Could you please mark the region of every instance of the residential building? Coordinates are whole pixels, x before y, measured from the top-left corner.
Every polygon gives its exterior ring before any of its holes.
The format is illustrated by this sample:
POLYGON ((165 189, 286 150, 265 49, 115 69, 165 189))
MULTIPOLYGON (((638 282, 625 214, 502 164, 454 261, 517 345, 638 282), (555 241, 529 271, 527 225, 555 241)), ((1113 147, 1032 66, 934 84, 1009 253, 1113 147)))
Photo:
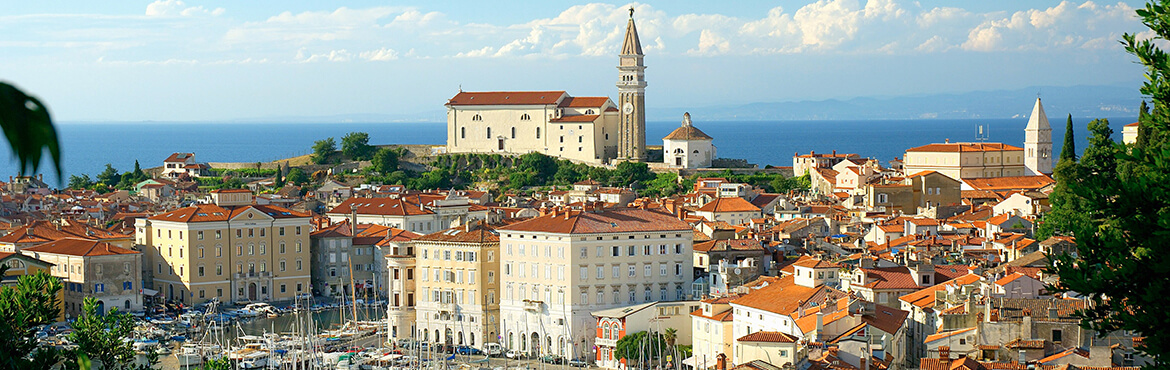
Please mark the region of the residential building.
POLYGON ((557 209, 543 216, 499 228, 502 258, 501 286, 504 292, 501 309, 505 346, 532 354, 552 353, 571 358, 598 358, 593 351, 596 322, 589 313, 609 308, 648 302, 688 300, 689 287, 693 280, 692 257, 693 230, 690 225, 667 213, 641 209, 601 209, 594 207, 584 211, 557 209))
POLYGON ((838 154, 835 150, 828 154, 818 154, 811 150, 809 154, 802 155, 798 153, 794 153, 793 160, 793 170, 794 176, 800 176, 812 172, 816 169, 830 169, 842 161, 849 159, 860 159, 861 157, 857 154, 838 154))
POLYGON ((161 175, 166 178, 177 178, 184 174, 193 177, 198 177, 207 175, 211 167, 206 164, 195 162, 195 153, 174 153, 164 160, 163 171, 161 175))
POLYGON ((735 342, 733 325, 734 317, 730 303, 737 296, 724 296, 726 297, 710 298, 700 301, 700 309, 691 312, 692 326, 692 358, 683 359, 683 363, 698 369, 708 369, 715 365, 717 356, 732 356, 735 342))
POLYGON ((591 314, 596 320, 596 332, 594 342, 597 347, 597 357, 593 359, 596 366, 606 369, 626 369, 628 364, 626 360, 616 356, 617 342, 626 336, 642 332, 653 334, 663 333, 668 329, 676 329, 675 345, 684 346, 692 346, 691 312, 697 310, 699 306, 697 301, 675 301, 671 302, 650 302, 596 311, 591 314))
POLYGON ((148 256, 155 289, 163 293, 166 298, 189 304, 196 304, 216 298, 223 302, 292 300, 296 295, 310 292, 310 215, 276 206, 252 204, 252 192, 245 190, 226 190, 214 190, 211 195, 214 203, 191 206, 136 221, 136 242, 148 256))
POLYGON ((1025 129, 1025 149, 1026 153, 1025 166, 1026 170, 1025 175, 1051 175, 1053 170, 1052 131, 1039 97, 1037 98, 1025 129))
POLYGON ((925 171, 936 171, 957 180, 992 177, 1025 176, 1024 157, 1024 148, 998 143, 953 143, 947 142, 931 144, 913 148, 906 150, 902 173, 913 174, 925 171))
MULTIPOLYGON (((907 176, 905 182, 912 187, 914 197, 913 206, 919 209, 927 209, 940 206, 952 205, 956 205, 960 203, 961 195, 961 182, 953 178, 934 171, 924 171, 907 176)), ((914 210, 915 214, 921 213, 914 210)))
POLYGON ((122 234, 72 219, 63 219, 54 221, 37 220, 20 227, 0 237, 0 252, 17 252, 25 248, 67 238, 76 238, 106 242, 125 249, 132 249, 133 241, 133 235, 122 234))
POLYGON ((617 105, 607 97, 572 97, 564 91, 460 92, 446 102, 447 112, 447 153, 518 153, 539 152, 547 155, 593 164, 609 163, 613 160, 645 160, 645 86, 643 54, 631 13, 620 55, 618 89, 619 97, 617 105))
POLYGON ((414 194, 403 197, 394 196, 386 198, 350 198, 325 213, 332 223, 349 220, 358 224, 375 224, 409 231, 414 233, 425 234, 448 229, 453 226, 475 220, 486 220, 489 208, 471 203, 468 198, 450 194, 414 194))
POLYGON ((142 253, 124 248, 105 242, 75 238, 65 238, 36 246, 22 249, 20 253, 48 263, 53 266, 50 270, 53 276, 61 278, 64 285, 64 297, 62 308, 67 318, 74 318, 81 314, 85 298, 92 297, 98 300, 98 312, 104 314, 114 307, 123 312, 139 311, 143 310, 141 289, 142 273, 142 253))
MULTIPOLYGON (((358 226, 365 228, 376 225, 356 225, 349 222, 342 222, 320 230, 310 233, 311 274, 313 291, 320 295, 328 296, 343 295, 350 299, 351 294, 361 298, 369 298, 375 296, 378 267, 382 262, 383 256, 375 246, 385 235, 359 235, 358 226)), ((376 226, 382 230, 387 227, 376 226)))
POLYGON ((1123 128, 1122 134, 1123 138, 1123 143, 1128 144, 1132 144, 1136 143, 1139 135, 1140 122, 1136 122, 1125 125, 1123 128))
POLYGON ((702 168, 711 167, 712 162, 716 156, 716 148, 712 144, 713 138, 692 125, 691 118, 689 112, 684 114, 682 125, 663 138, 663 145, 664 161, 669 167, 686 168, 702 168))
POLYGON ((492 227, 479 222, 475 222, 418 237, 409 243, 417 254, 416 269, 419 278, 415 280, 416 290, 421 296, 416 307, 416 325, 422 333, 421 340, 426 341, 480 348, 487 342, 496 342, 501 329, 499 316, 500 304, 498 293, 501 283, 499 273, 501 261, 499 232, 492 227))
POLYGON ((746 223, 752 219, 762 217, 762 212, 760 208, 745 199, 738 197, 720 197, 714 199, 696 210, 693 214, 711 221, 722 221, 732 225, 737 225, 746 223))
POLYGON ((416 256, 414 246, 409 242, 420 235, 402 230, 398 235, 390 235, 378 242, 385 254, 387 277, 388 314, 387 319, 390 330, 389 338, 422 338, 417 331, 415 308, 418 276, 417 277, 416 256))

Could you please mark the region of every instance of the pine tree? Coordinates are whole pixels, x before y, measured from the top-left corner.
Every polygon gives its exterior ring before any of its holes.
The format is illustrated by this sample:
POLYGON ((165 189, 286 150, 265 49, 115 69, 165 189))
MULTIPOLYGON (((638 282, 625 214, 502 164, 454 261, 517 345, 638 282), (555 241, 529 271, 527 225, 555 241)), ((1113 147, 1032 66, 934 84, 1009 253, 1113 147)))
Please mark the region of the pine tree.
POLYGON ((1142 123, 1148 121, 1149 110, 1146 101, 1143 100, 1139 109, 1138 130, 1138 135, 1136 139, 1135 146, 1139 148, 1143 148, 1147 147, 1149 140, 1151 124, 1147 123, 1142 123))
POLYGON ((279 188, 284 186, 284 180, 281 166, 278 165, 277 168, 276 174, 275 176, 274 185, 279 188))
POLYGON ((1064 141, 1061 151, 1059 161, 1063 161, 1068 160, 1077 161, 1074 137, 1073 125, 1071 117, 1069 113, 1066 123, 1066 129, 1064 141))

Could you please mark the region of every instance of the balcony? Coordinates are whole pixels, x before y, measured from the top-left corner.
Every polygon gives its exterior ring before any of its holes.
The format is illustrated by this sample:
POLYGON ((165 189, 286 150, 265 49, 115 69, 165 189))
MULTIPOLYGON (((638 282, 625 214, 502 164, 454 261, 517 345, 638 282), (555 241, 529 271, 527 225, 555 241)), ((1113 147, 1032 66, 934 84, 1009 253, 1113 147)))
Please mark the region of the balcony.
POLYGON ((387 262, 387 266, 392 268, 397 267, 415 267, 415 256, 409 256, 387 255, 385 257, 387 262))
POLYGON ((446 302, 440 302, 442 303, 438 303, 438 309, 439 311, 448 312, 456 312, 458 308, 458 305, 454 303, 446 302))
POLYGON ((527 311, 532 312, 538 313, 543 311, 543 302, 534 300, 523 300, 523 309, 527 311))
POLYGON ((236 279, 261 278, 271 278, 272 276, 271 272, 265 271, 260 272, 251 272, 237 273, 233 274, 233 278, 236 279))
POLYGON ((604 346, 607 347, 616 347, 617 340, 609 339, 595 338, 595 344, 600 347, 604 346))

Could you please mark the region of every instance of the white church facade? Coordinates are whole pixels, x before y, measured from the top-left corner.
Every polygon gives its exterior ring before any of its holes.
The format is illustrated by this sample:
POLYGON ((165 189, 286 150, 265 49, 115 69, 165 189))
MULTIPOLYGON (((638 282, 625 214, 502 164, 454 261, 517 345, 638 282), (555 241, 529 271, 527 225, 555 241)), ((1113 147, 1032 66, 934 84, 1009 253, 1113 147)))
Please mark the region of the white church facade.
POLYGON ((713 138, 692 125, 689 113, 684 113, 682 125, 663 138, 663 151, 664 163, 669 167, 690 169, 711 167, 716 154, 715 147, 712 143, 713 138))
POLYGON ((615 161, 646 161, 645 128, 645 73, 644 57, 636 29, 631 8, 625 36, 619 57, 618 104, 606 97, 572 97, 564 91, 534 91, 460 92, 446 103, 448 128, 446 149, 448 153, 499 153, 520 154, 534 152, 596 165, 611 164, 615 161))

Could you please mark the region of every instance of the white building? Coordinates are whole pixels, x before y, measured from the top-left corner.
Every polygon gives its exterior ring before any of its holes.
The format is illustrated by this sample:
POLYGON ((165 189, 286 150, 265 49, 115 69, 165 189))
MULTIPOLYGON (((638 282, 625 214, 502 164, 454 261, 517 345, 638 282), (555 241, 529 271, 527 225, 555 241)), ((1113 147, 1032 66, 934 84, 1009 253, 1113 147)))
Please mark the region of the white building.
POLYGON ((631 16, 620 56, 618 89, 620 102, 616 105, 607 97, 572 97, 563 91, 460 92, 446 102, 448 126, 446 152, 451 153, 518 153, 539 152, 547 155, 593 164, 609 163, 613 160, 643 160, 645 156, 645 86, 643 55, 631 11, 631 16))
POLYGON ((1039 98, 1037 98, 1025 130, 1025 161, 1026 175, 1034 176, 1042 174, 1046 175, 1051 174, 1053 169, 1052 158, 1052 139, 1051 128, 1039 98))
POLYGON ((601 210, 595 207, 585 211, 556 210, 546 215, 499 228, 501 255, 501 305, 503 343, 506 347, 534 354, 554 353, 568 358, 593 359, 598 357, 593 350, 597 323, 590 313, 610 308, 649 302, 686 300, 693 277, 692 260, 692 227, 670 214, 650 210, 634 209, 601 210))
POLYGON ((357 217, 349 222, 360 224, 374 224, 401 229, 420 234, 428 234, 477 220, 486 220, 489 208, 471 203, 468 198, 452 195, 418 194, 404 197, 378 198, 349 198, 326 213, 331 222, 337 223, 357 217))
POLYGON ((669 166, 680 168, 703 168, 710 167, 716 155, 715 146, 711 144, 714 139, 692 125, 689 113, 684 113, 684 118, 681 126, 663 138, 664 146, 664 162, 669 166))

